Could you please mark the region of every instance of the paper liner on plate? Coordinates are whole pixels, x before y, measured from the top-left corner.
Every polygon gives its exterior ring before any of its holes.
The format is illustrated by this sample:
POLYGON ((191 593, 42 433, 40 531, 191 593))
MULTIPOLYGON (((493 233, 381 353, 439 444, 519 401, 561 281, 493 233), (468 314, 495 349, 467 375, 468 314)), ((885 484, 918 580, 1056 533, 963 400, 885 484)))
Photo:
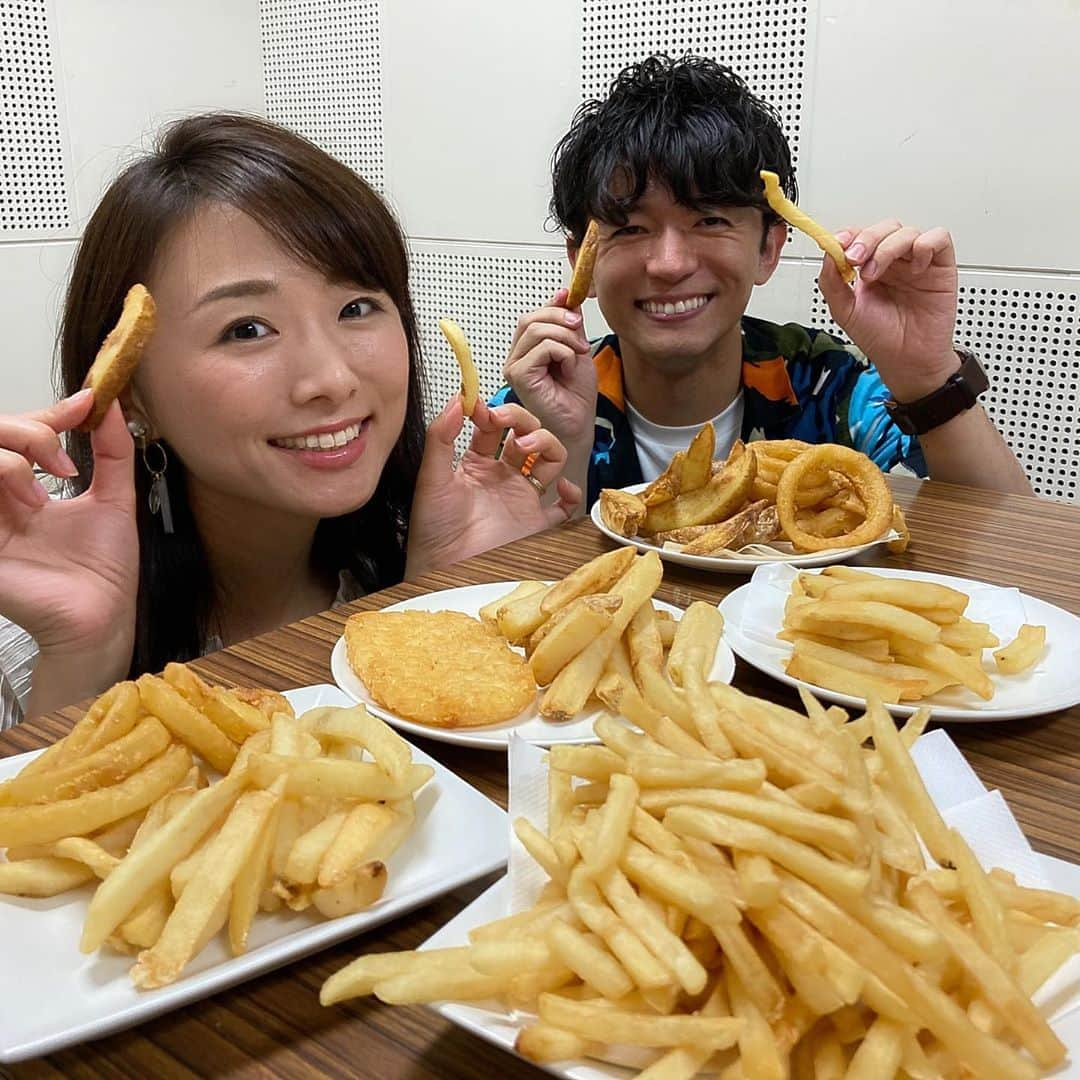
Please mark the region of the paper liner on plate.
MULTIPOLYGON (((748 560, 756 559, 768 563, 810 553, 797 551, 789 541, 774 541, 770 543, 758 543, 748 544, 738 549, 722 549, 709 553, 708 557, 748 560)), ((688 545, 669 541, 661 545, 662 550, 682 553, 688 545)), ((901 534, 894 529, 888 532, 873 543, 883 543, 901 539, 901 534)), ((836 547, 823 550, 812 554, 825 556, 842 552, 849 549, 836 547)))

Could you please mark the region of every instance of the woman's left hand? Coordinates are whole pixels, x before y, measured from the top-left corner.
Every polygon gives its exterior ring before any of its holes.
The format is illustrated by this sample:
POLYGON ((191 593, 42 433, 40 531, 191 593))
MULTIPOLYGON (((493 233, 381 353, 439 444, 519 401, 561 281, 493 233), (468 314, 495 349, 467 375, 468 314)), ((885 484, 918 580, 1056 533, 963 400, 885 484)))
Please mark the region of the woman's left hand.
POLYGON ((407 580, 568 520, 582 500, 581 489, 561 475, 568 455, 556 436, 542 427, 536 417, 518 404, 505 404, 491 409, 480 400, 471 415, 475 428, 469 448, 454 467, 454 443, 464 424, 462 399, 458 394, 429 426, 410 517, 406 575, 407 580), (498 461, 494 458, 506 428, 511 428, 498 461), (556 499, 550 502, 542 494, 554 484, 556 499), (521 468, 535 454, 528 478, 521 468))

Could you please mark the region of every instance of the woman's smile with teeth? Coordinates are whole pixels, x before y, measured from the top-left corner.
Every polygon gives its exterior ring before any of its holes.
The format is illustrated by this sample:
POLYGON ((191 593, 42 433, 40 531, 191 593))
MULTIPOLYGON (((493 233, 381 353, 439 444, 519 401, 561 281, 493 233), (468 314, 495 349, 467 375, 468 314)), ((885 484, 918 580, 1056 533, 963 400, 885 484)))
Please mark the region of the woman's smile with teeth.
POLYGON ((273 445, 289 449, 328 450, 340 448, 357 438, 360 432, 361 424, 351 424, 334 432, 325 432, 318 434, 280 438, 271 440, 273 445))
POLYGON ((668 302, 643 300, 639 304, 646 313, 668 315, 681 314, 699 309, 709 301, 709 296, 702 295, 668 302))

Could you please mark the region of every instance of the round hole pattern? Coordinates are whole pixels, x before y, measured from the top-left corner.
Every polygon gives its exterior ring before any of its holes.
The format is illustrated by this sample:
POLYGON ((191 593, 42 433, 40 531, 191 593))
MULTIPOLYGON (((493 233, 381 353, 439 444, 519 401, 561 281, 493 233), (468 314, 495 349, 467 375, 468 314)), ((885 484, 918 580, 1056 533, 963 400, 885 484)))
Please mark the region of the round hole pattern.
MULTIPOLYGON (((427 416, 431 419, 460 387, 459 371, 450 348, 437 326, 439 318, 450 318, 459 323, 469 340, 480 377, 481 394, 488 398, 503 385, 502 369, 519 317, 545 303, 562 283, 566 258, 555 248, 550 256, 527 253, 505 255, 419 249, 415 245, 410 248, 410 278, 425 363, 428 386, 427 416)), ((461 453, 467 444, 468 426, 457 444, 461 453)))
POLYGON ((47 0, 0 0, 0 235, 51 233, 71 226, 67 153, 61 125, 47 0))
MULTIPOLYGON (((1077 343, 1080 320, 1080 283, 961 271, 955 340, 975 353, 987 371, 992 386, 980 400, 1021 462, 1037 494, 1080 503, 1080 348, 1077 343)), ((811 304, 811 324, 842 337, 814 283, 811 304)))
POLYGON ((778 110, 796 162, 798 157, 807 47, 807 3, 788 0, 658 0, 583 0, 582 67, 582 92, 585 99, 604 97, 614 77, 623 67, 661 50, 676 55, 686 52, 709 57, 732 68, 747 81, 751 88, 778 110))
POLYGON ((381 84, 380 0, 259 0, 267 117, 304 135, 363 176, 375 189, 384 189, 384 163, 381 84))

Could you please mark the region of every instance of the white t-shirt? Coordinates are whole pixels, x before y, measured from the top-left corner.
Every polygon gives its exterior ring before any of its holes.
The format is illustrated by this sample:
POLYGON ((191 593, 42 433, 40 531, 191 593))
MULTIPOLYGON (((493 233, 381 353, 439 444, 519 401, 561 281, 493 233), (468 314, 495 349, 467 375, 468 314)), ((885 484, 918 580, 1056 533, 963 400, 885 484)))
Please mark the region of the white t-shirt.
MULTIPOLYGON (((630 403, 626 402, 627 419, 635 440, 638 457, 644 481, 652 481, 666 469, 676 451, 685 450, 702 424, 674 427, 657 425, 640 414, 630 403)), ((744 398, 741 390, 738 395, 724 411, 712 420, 715 432, 715 458, 719 459, 727 456, 741 432, 744 410, 744 398)))

